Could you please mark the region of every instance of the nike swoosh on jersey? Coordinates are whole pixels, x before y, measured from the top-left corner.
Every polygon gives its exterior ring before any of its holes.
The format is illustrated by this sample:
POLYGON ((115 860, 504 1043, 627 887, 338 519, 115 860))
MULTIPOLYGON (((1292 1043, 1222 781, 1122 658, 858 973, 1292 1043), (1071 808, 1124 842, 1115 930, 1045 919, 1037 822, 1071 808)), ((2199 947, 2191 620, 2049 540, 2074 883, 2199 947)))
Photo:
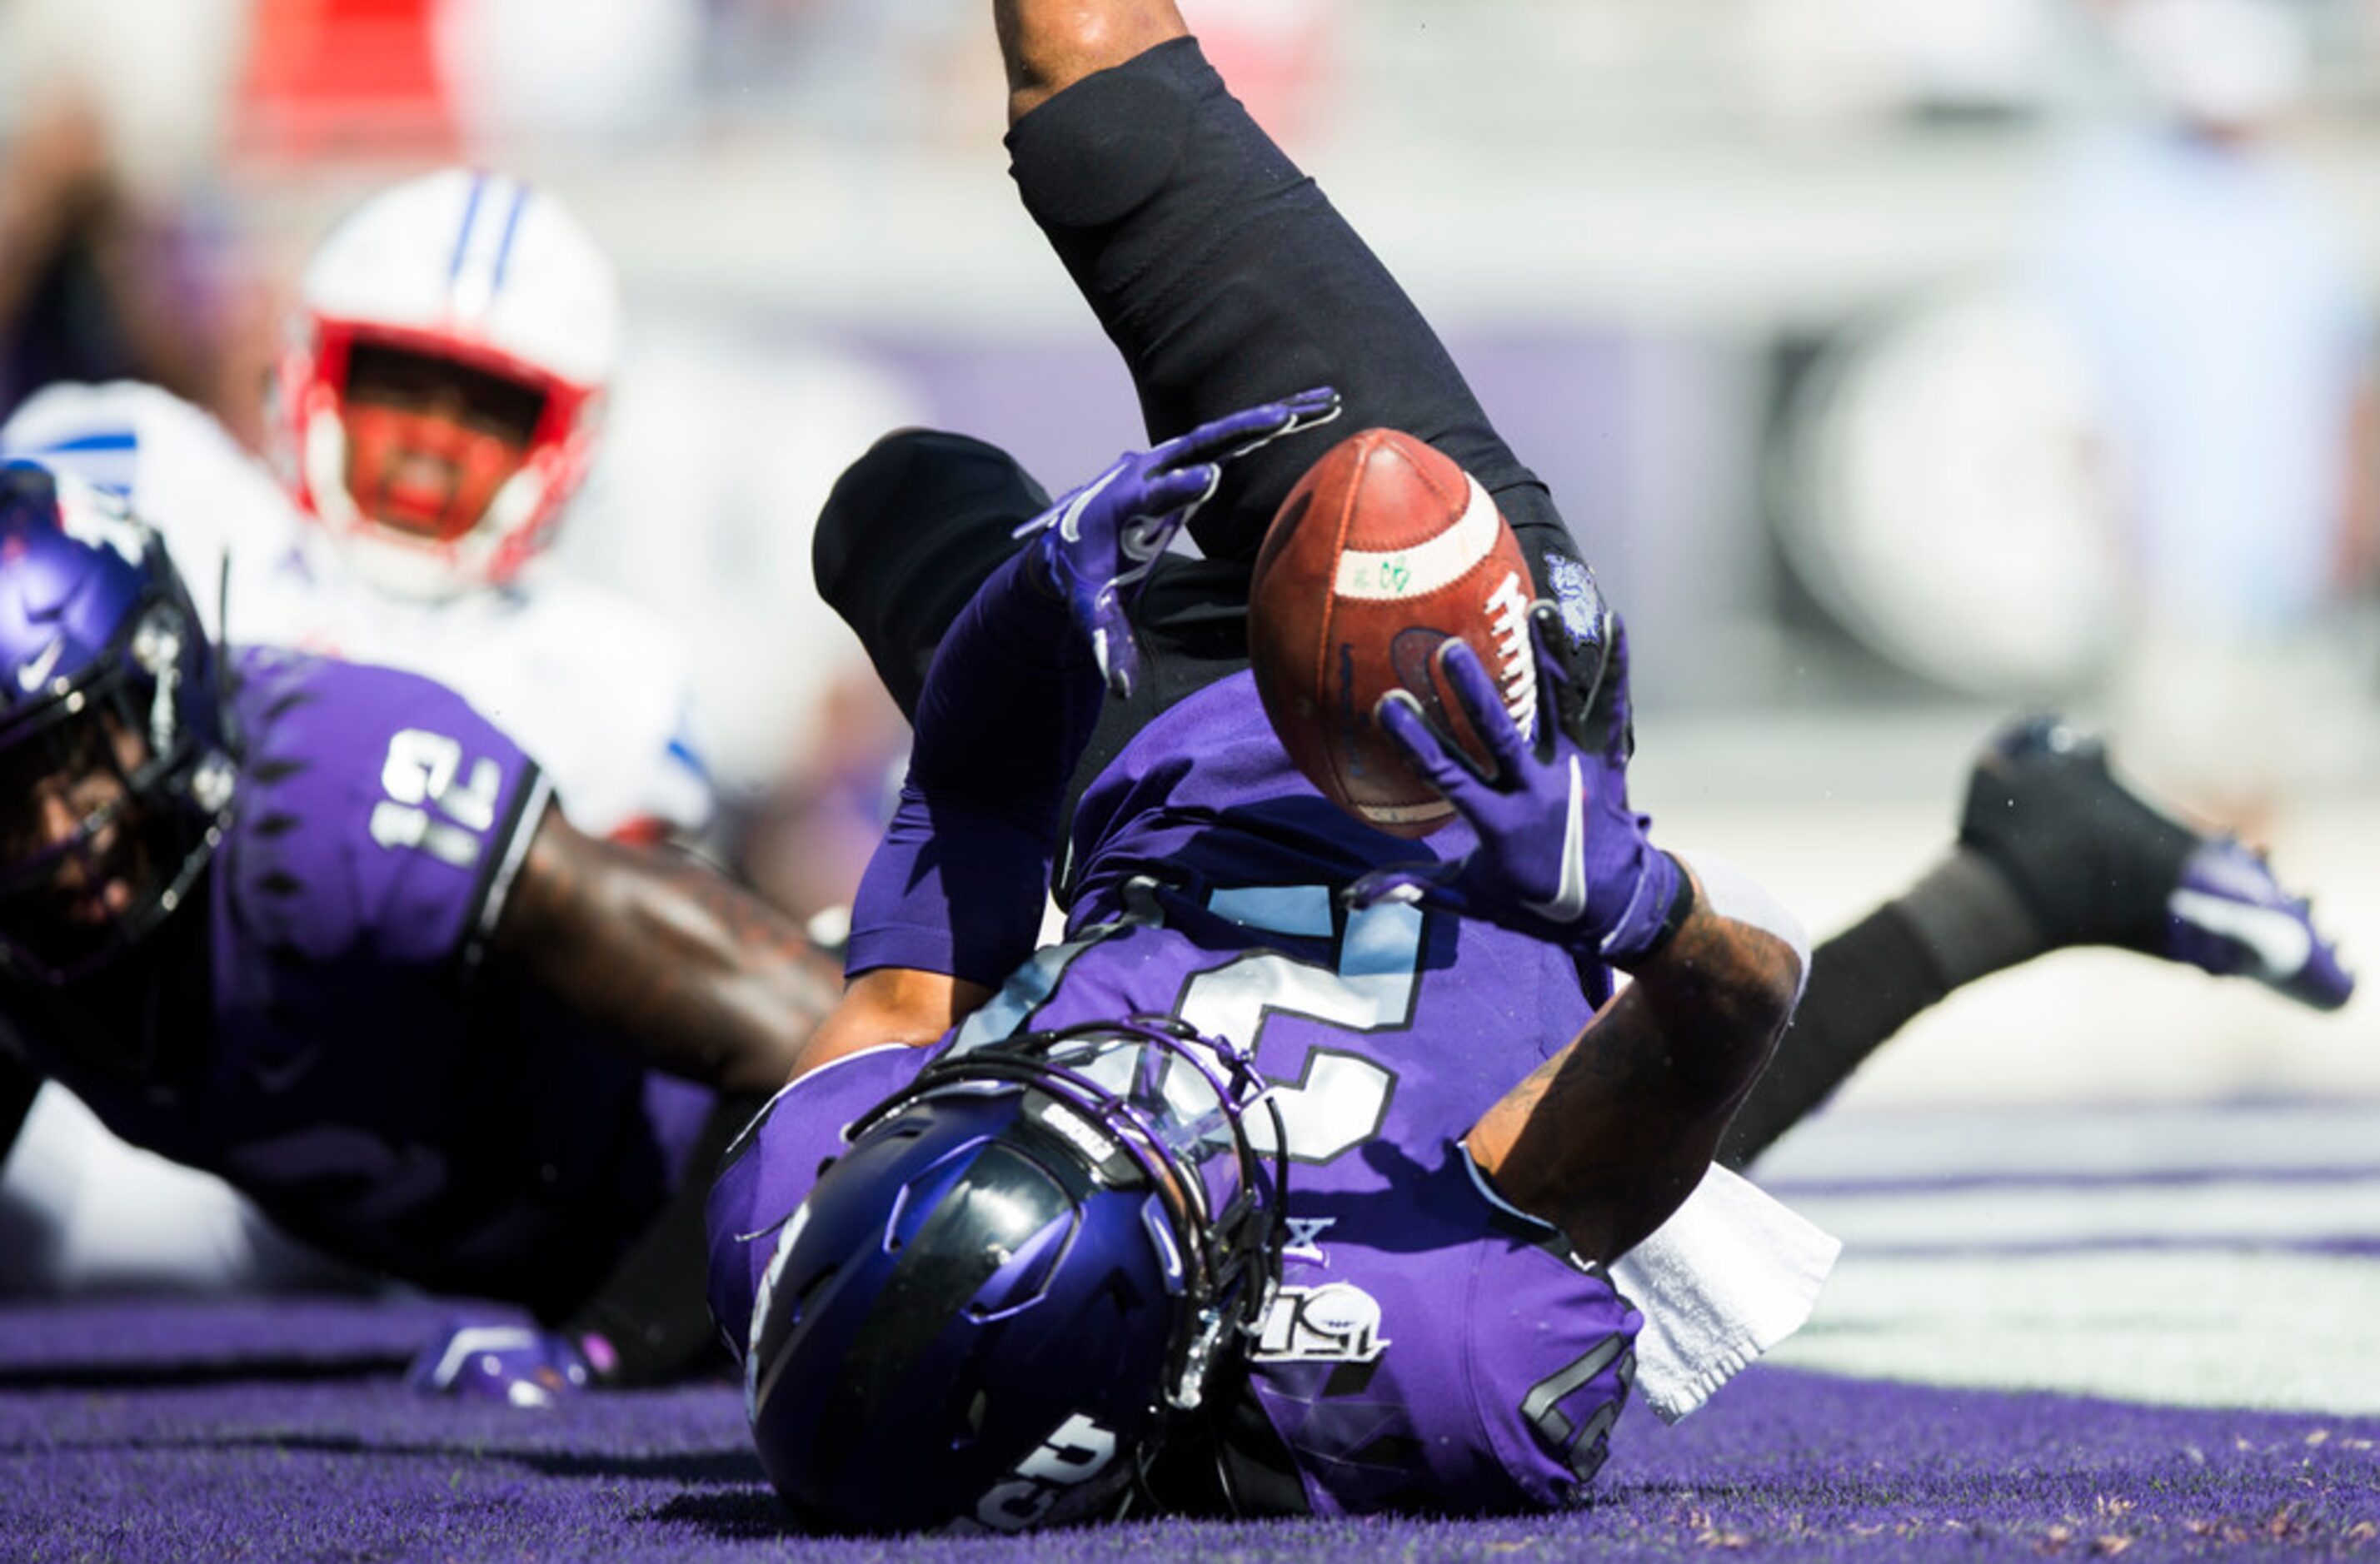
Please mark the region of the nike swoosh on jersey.
POLYGON ((2177 889, 2168 899, 2168 912, 2200 928, 2232 940, 2246 948, 2274 976, 2288 977, 2301 971, 2313 952, 2312 932, 2294 915, 2269 908, 2244 903, 2186 889, 2177 889))
POLYGON ((1569 758, 1569 795, 1561 853, 1561 878, 1554 897, 1547 902, 1522 901, 1521 905, 1527 912, 1560 925, 1576 922, 1585 910, 1587 893, 1584 860, 1584 787, 1581 759, 1575 754, 1569 758))
POLYGON ((18 680, 21 690, 30 693, 39 690, 47 681, 59 661, 63 651, 63 637, 53 639, 34 660, 21 666, 18 672, 18 680))

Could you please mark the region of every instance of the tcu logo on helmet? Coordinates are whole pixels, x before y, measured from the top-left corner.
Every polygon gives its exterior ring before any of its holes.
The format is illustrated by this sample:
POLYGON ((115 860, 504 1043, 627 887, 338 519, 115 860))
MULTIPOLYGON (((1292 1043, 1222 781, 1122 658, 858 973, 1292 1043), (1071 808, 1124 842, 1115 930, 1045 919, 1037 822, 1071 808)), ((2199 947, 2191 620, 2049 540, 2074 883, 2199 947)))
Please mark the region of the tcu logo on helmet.
POLYGON ((961 1533, 985 1529, 1002 1533, 1021 1531, 1040 1522, 1068 1490, 1094 1477, 1109 1466, 1117 1452, 1117 1437, 1083 1413, 1072 1414, 1004 1480, 987 1492, 978 1505, 972 1525, 964 1517, 950 1529, 961 1533))

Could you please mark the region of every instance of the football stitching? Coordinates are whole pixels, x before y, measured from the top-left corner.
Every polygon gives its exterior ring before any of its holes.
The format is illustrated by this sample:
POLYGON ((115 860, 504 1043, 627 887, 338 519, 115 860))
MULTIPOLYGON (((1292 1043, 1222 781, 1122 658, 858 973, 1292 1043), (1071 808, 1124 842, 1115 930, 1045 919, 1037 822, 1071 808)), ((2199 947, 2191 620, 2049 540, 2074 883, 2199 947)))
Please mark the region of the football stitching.
MULTIPOLYGON (((1347 485, 1332 525, 1329 559, 1332 562, 1331 589, 1324 593, 1318 637, 1312 662, 1318 705, 1326 715, 1326 735, 1338 734, 1339 703, 1332 698, 1330 655, 1332 625, 1338 607, 1335 569, 1368 467, 1368 448, 1357 455, 1352 481, 1347 485)), ((1342 758, 1354 746, 1354 734, 1347 734, 1345 743, 1325 742, 1326 762, 1341 803, 1353 804, 1355 798, 1342 758)), ((1358 436, 1370 445, 1370 436, 1358 436)))

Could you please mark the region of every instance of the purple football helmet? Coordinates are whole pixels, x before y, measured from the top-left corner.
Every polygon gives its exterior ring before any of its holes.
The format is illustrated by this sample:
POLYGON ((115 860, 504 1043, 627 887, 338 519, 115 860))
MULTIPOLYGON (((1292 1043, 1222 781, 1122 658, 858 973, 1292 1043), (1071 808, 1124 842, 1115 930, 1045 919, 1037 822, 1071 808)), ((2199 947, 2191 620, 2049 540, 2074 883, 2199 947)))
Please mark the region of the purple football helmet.
POLYGON ((237 770, 215 654, 161 540, 107 494, 34 462, 0 463, 0 973, 55 986, 91 974, 161 924, 189 893, 228 822, 237 770))
POLYGON ((1234 1048, 1163 1016, 1039 1033, 943 1058, 849 1130, 850 1145, 784 1227, 759 1291, 746 1362, 747 1404, 763 1468, 805 1522, 832 1531, 1008 1533, 1114 1515, 1158 1449, 1171 1416, 1197 1407, 1210 1369, 1259 1318, 1278 1272, 1286 1168, 1281 1122, 1264 1083, 1234 1048))

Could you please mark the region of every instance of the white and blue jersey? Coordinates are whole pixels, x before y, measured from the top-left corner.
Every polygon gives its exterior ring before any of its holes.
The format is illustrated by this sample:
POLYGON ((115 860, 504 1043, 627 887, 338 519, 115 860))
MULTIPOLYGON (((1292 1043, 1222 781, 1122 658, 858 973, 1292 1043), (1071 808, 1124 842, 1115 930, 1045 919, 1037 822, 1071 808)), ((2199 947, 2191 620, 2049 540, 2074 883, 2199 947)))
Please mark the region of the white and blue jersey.
POLYGON ((136 514, 161 531, 217 641, 283 647, 415 672, 455 690, 540 761, 574 824, 595 834, 698 830, 710 815, 710 786, 693 718, 689 656, 674 633, 642 605, 583 581, 531 571, 514 586, 435 601, 395 600, 363 584, 270 471, 204 412, 151 385, 119 383, 52 386, 27 402, 0 430, 0 450, 50 462, 124 496, 136 514))

